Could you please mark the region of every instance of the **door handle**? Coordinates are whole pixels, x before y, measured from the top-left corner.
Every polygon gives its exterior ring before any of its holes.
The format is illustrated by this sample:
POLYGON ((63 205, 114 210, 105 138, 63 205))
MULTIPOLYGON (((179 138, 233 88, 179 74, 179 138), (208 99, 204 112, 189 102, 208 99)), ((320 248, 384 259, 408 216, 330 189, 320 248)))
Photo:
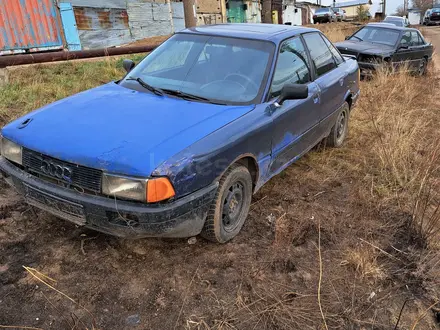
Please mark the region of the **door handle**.
POLYGON ((313 100, 314 104, 318 104, 320 100, 320 98, 319 94, 315 94, 313 97, 313 100))

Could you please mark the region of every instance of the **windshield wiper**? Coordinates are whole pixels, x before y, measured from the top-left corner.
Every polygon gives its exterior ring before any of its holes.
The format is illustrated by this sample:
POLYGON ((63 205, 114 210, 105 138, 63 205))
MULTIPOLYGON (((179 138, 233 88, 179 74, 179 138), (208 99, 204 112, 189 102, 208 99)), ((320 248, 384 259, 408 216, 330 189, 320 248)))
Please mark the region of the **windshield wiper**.
POLYGON ((363 39, 357 36, 353 35, 352 37, 356 38, 360 41, 363 41, 363 39))
POLYGON ((225 105, 225 103, 217 102, 205 97, 200 96, 184 92, 178 90, 166 89, 164 89, 160 90, 167 94, 179 97, 183 99, 190 100, 201 101, 210 103, 214 104, 225 105))
POLYGON ((129 77, 125 80, 132 80, 136 81, 143 87, 153 93, 160 96, 163 96, 163 91, 160 89, 152 86, 147 83, 139 77, 135 78, 133 77, 129 77))

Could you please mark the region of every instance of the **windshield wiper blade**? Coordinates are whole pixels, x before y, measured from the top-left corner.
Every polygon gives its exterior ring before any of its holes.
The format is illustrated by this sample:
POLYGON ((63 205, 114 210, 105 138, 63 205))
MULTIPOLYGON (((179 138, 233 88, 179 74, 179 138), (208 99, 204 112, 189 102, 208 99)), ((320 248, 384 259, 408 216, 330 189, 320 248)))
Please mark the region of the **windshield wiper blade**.
POLYGON ((352 37, 356 38, 360 41, 363 41, 363 39, 357 36, 353 35, 352 37))
POLYGON ((166 89, 162 89, 163 92, 167 94, 173 95, 187 100, 191 100, 202 101, 210 103, 224 105, 224 103, 218 102, 216 102, 208 98, 192 94, 184 92, 177 90, 166 89))
POLYGON ((160 96, 163 96, 163 91, 160 89, 152 86, 147 83, 139 77, 135 78, 133 77, 129 77, 125 80, 132 80, 136 81, 143 87, 153 93, 160 96))

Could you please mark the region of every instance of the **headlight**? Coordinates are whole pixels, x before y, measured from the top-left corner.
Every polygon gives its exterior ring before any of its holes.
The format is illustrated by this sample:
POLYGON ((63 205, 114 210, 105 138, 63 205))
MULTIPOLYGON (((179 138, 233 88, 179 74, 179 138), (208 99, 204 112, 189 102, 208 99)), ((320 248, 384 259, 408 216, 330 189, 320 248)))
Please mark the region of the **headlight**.
POLYGON ((111 196, 142 201, 146 201, 146 197, 147 179, 138 179, 112 175, 104 173, 102 179, 102 193, 111 196))
POLYGON ((1 139, 1 155, 11 161, 21 165, 22 163, 22 147, 15 143, 3 137, 1 139))
POLYGON ((145 179, 133 178, 108 174, 104 173, 102 179, 102 193, 111 196, 122 198, 135 200, 152 203, 166 200, 175 196, 174 188, 168 178, 164 177, 145 179))

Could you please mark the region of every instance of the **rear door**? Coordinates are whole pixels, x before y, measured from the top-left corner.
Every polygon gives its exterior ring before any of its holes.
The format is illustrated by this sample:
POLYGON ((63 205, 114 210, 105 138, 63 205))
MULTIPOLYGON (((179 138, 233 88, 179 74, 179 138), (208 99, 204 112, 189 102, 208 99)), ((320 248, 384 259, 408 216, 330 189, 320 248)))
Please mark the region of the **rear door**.
POLYGON ((282 87, 287 84, 308 84, 309 94, 306 99, 296 100, 287 100, 279 107, 268 108, 273 121, 272 146, 272 160, 269 171, 271 175, 278 173, 301 155, 309 150, 316 143, 319 138, 317 130, 320 118, 320 102, 319 89, 316 83, 312 82, 312 73, 309 60, 309 57, 302 39, 298 36, 287 40, 281 44, 278 55, 274 74, 271 85, 270 93, 271 105, 280 94, 282 87))
POLYGON ((313 67, 315 72, 316 78, 315 82, 319 87, 321 94, 320 120, 323 124, 321 126, 321 135, 325 134, 331 127, 334 124, 337 113, 344 101, 345 94, 347 90, 346 81, 347 73, 339 67, 345 62, 337 49, 319 32, 312 32, 303 35, 306 44, 310 52, 313 67))

